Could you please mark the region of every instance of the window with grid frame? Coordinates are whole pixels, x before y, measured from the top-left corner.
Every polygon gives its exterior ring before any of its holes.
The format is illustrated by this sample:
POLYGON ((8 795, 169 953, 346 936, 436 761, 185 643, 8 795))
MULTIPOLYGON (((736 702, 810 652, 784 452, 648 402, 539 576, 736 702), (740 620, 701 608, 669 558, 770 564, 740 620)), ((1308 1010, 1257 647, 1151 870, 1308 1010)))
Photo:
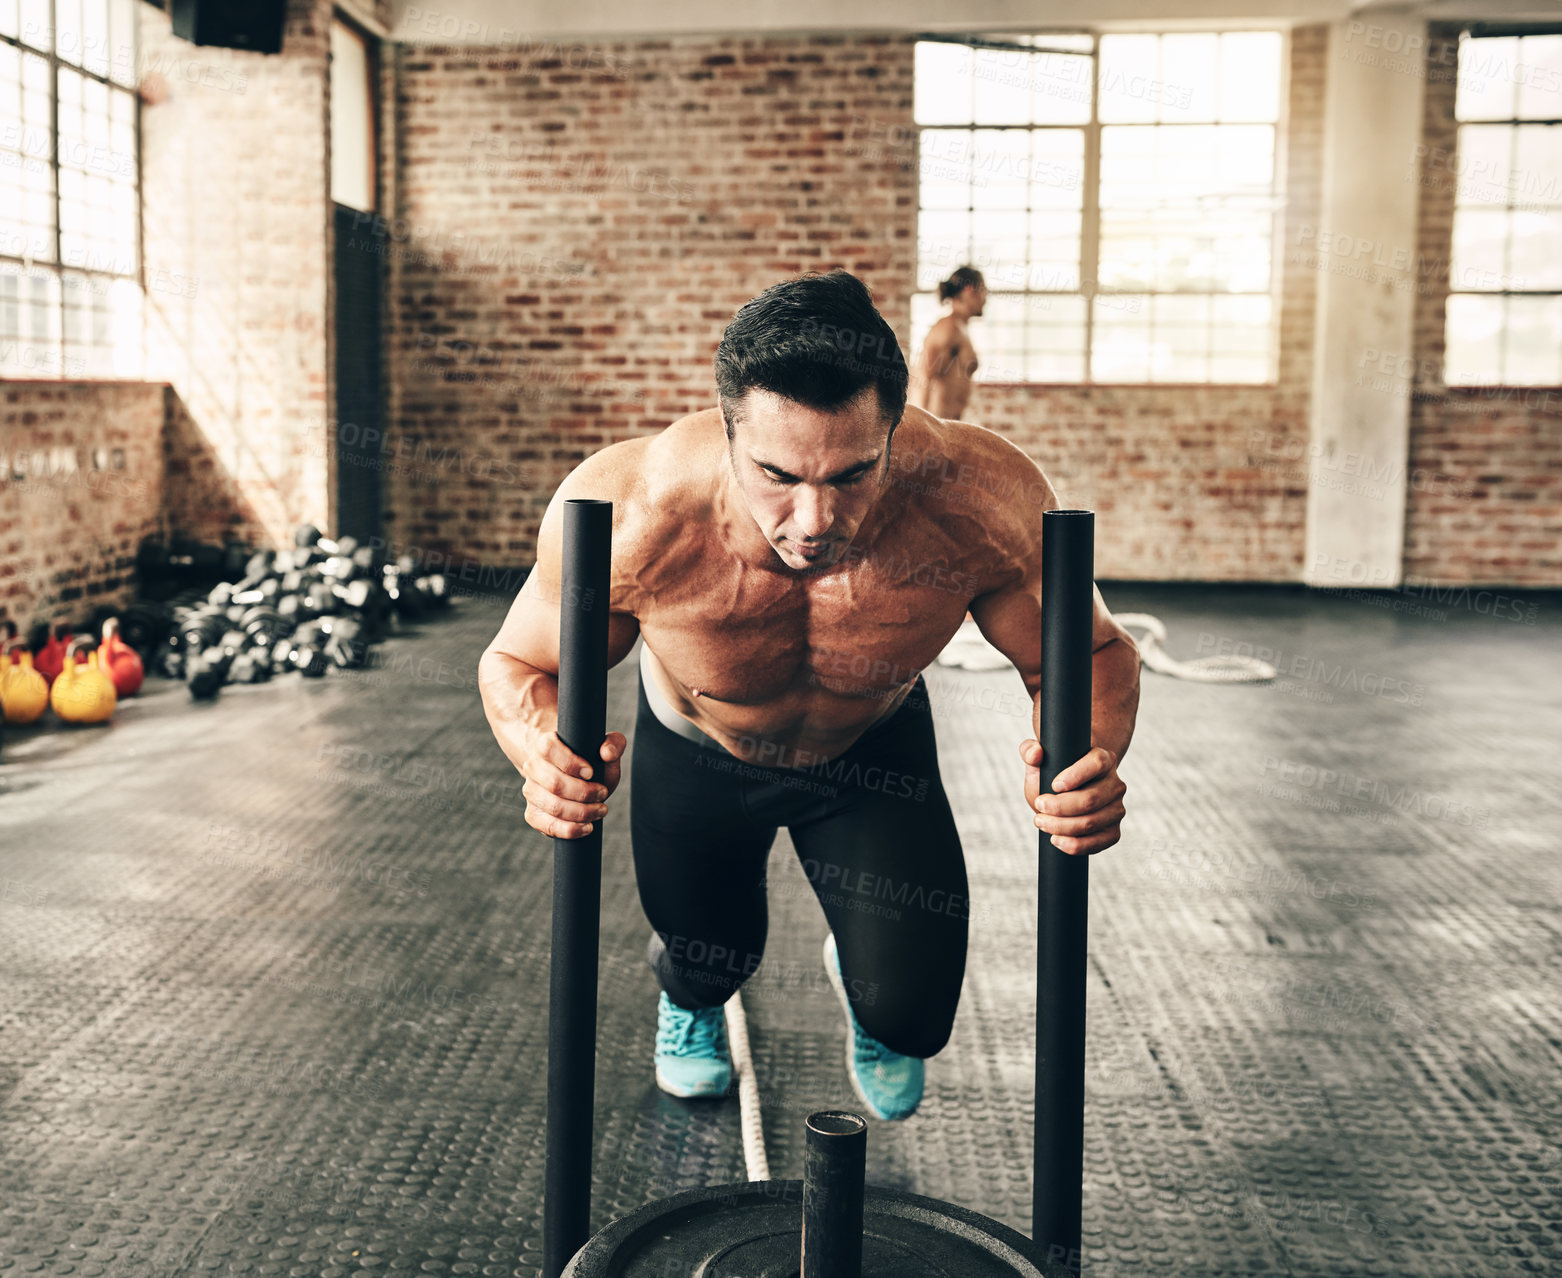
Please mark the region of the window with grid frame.
POLYGON ((915 98, 920 184, 917 291, 911 300, 914 351, 941 313, 937 283, 965 264, 983 271, 990 296, 973 337, 981 362, 978 381, 1090 383, 1113 382, 1272 383, 1277 350, 1274 252, 1277 197, 1276 161, 1286 41, 1279 31, 1184 33, 1060 33, 986 40, 920 40, 915 47, 915 98))
POLYGON ((1458 41, 1455 116, 1457 123, 1456 155, 1451 164, 1429 155, 1422 181, 1454 187, 1454 213, 1445 320, 1444 382, 1448 385, 1562 386, 1562 34, 1474 36, 1465 31, 1458 41))
POLYGON ((0 376, 51 378, 136 377, 143 371, 139 178, 139 114, 135 91, 135 0, 0 0, 0 376))

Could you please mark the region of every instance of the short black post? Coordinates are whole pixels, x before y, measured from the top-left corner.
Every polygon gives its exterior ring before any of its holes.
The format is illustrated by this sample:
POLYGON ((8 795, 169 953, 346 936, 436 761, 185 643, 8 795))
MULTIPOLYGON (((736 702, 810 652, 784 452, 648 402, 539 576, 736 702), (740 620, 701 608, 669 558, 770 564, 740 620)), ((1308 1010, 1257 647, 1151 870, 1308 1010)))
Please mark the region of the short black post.
POLYGON ((818 1111, 807 1118, 803 1185, 802 1278, 860 1278, 861 1270, 867 1125, 863 1118, 847 1111, 818 1111))
MULTIPOLYGON (((1062 853, 1044 830, 1039 836, 1039 872, 1033 1234, 1048 1274, 1079 1274, 1081 1267, 1084 1079, 1088 856, 1062 853)), ((1042 794, 1049 793, 1058 774, 1089 752, 1091 744, 1093 597, 1093 511, 1057 510, 1043 513, 1042 645, 1040 734, 1042 794)))
MULTIPOLYGON (((602 825, 599 821, 589 835, 575 840, 555 840, 553 851, 553 899, 549 1007, 549 1042, 543 1254, 543 1278, 557 1278, 589 1236, 601 872, 602 825)), ((564 507, 564 538, 560 609, 558 736, 572 752, 591 763, 595 780, 601 776, 600 747, 605 735, 612 503, 593 500, 567 500, 564 507)))

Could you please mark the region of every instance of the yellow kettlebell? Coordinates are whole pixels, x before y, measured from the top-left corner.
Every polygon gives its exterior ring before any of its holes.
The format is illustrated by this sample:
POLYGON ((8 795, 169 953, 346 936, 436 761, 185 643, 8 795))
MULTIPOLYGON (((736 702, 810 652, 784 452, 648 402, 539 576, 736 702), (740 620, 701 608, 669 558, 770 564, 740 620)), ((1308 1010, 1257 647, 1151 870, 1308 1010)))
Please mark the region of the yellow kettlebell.
POLYGON ((16 724, 28 724, 38 720, 49 701, 48 682, 33 668, 32 655, 20 638, 5 643, 0 668, 0 709, 6 722, 16 724), (12 651, 20 647, 20 662, 12 663, 12 651))
POLYGON ((73 723, 98 723, 108 720, 113 714, 118 697, 111 679, 98 668, 96 651, 89 653, 85 666, 76 663, 76 651, 88 641, 85 637, 72 638, 66 650, 64 665, 51 690, 50 704, 61 719, 73 723))

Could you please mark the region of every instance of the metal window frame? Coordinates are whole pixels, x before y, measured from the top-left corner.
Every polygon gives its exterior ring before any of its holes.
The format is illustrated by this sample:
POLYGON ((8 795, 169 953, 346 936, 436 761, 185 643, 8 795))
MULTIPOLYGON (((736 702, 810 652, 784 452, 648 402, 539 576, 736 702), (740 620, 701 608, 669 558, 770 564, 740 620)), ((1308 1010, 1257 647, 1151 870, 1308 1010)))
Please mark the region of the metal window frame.
MULTIPOLYGON (((48 0, 50 43, 47 52, 25 43, 21 37, 0 36, 0 42, 16 48, 21 55, 45 58, 49 68, 50 117, 51 142, 49 162, 53 177, 54 201, 54 261, 45 262, 29 256, 0 253, 0 262, 19 264, 26 272, 47 271, 59 280, 58 305, 59 336, 57 380, 116 380, 88 375, 74 379, 68 374, 66 352, 67 274, 112 281, 133 280, 142 294, 143 306, 146 292, 144 196, 143 192, 142 101, 134 85, 123 85, 112 79, 112 71, 103 75, 64 60, 58 52, 58 17, 56 0, 48 0), (70 266, 62 260, 62 209, 59 119, 59 74, 62 66, 86 79, 96 80, 111 92, 127 93, 132 101, 136 207, 135 248, 135 271, 123 273, 70 266)), ((139 41, 138 5, 131 4, 130 53, 132 69, 138 65, 139 41)), ((143 315, 141 360, 144 372, 145 325, 143 315)))
MULTIPOLYGON (((1276 120, 1259 123, 1273 130, 1273 168, 1270 185, 1270 282, 1266 291, 1249 293, 1214 293, 1190 290, 1147 290, 1103 289, 1099 283, 1101 122, 1099 115, 1101 35, 1122 33, 1056 28, 1034 33, 1033 40, 1044 41, 1050 36, 1090 36, 1090 49, 1057 48, 979 36, 957 36, 944 33, 920 33, 913 37, 915 43, 945 43, 967 48, 1084 57, 1091 61, 1090 118, 1081 124, 947 125, 913 123, 917 131, 918 217, 923 211, 920 200, 921 141, 924 131, 1021 131, 1074 130, 1084 134, 1079 275, 1080 288, 1074 290, 988 289, 994 297, 1079 297, 1084 299, 1084 377, 1078 381, 1047 382, 1028 379, 988 384, 1089 386, 1102 385, 1206 386, 1233 385, 1262 387, 1278 385, 1280 304, 1279 299, 1284 144, 1288 123, 1288 98, 1291 34, 1288 28, 1272 29, 1281 37, 1281 90, 1276 120), (1094 297, 1099 296, 1262 296, 1271 299, 1270 336, 1266 375, 1263 381, 1230 383, 1208 380, 1127 382, 1097 380, 1094 374, 1095 312, 1094 297)), ((1152 127, 1207 127, 1206 122, 1155 122, 1152 127)), ((1155 30, 1130 33, 1160 36, 1179 33, 1155 30)), ((1027 263, 1030 257, 1030 230, 1027 224, 1027 263)), ((977 210, 967 207, 973 221, 977 210)))
MULTIPOLYGON (((1465 27, 1456 41, 1455 68, 1455 86, 1459 79, 1459 63, 1465 40, 1497 39, 1541 35, 1562 35, 1562 23, 1514 24, 1474 23, 1465 27)), ((1441 377, 1444 385, 1454 389, 1470 387, 1468 383, 1449 383, 1447 379, 1448 313, 1446 298, 1465 296, 1489 298, 1562 296, 1562 289, 1481 289, 1453 288, 1451 282, 1444 301, 1444 323, 1441 377)), ((1543 118, 1517 117, 1494 119, 1463 120, 1458 117, 1456 97, 1454 115, 1456 161, 1461 149, 1466 126, 1501 127, 1511 131, 1522 124, 1562 129, 1562 116, 1543 118)), ((1511 383, 1506 380, 1509 328, 1506 306, 1497 336, 1498 368, 1502 376, 1491 386, 1500 387, 1512 386, 1528 389, 1562 387, 1562 382, 1511 383)), ((1502 277, 1512 282, 1511 261, 1513 241, 1511 229, 1505 237, 1502 277)), ((1460 209, 1484 206, 1461 203, 1457 180, 1450 211, 1456 217, 1460 209)), ((1452 280, 1454 246, 1450 240, 1448 277, 1452 280)), ((1508 211, 1520 206, 1509 202, 1499 207, 1508 211)), ((1562 214, 1562 202, 1554 208, 1562 214)))

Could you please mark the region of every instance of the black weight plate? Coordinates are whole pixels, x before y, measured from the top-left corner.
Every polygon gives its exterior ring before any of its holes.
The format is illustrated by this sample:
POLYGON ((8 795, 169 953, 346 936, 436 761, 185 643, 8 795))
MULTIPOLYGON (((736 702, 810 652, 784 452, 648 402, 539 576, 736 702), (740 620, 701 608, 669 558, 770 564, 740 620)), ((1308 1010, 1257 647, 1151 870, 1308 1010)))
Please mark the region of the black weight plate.
MULTIPOLYGON (((796 1278, 800 1271, 802 1181, 785 1179, 687 1191, 651 1204, 605 1227, 581 1249, 564 1271, 564 1278, 781 1278, 796 1278)), ((871 1186, 865 1192, 862 1278, 1040 1278, 1047 1273, 1034 1243, 1015 1230, 972 1211, 934 1199, 871 1186)))

